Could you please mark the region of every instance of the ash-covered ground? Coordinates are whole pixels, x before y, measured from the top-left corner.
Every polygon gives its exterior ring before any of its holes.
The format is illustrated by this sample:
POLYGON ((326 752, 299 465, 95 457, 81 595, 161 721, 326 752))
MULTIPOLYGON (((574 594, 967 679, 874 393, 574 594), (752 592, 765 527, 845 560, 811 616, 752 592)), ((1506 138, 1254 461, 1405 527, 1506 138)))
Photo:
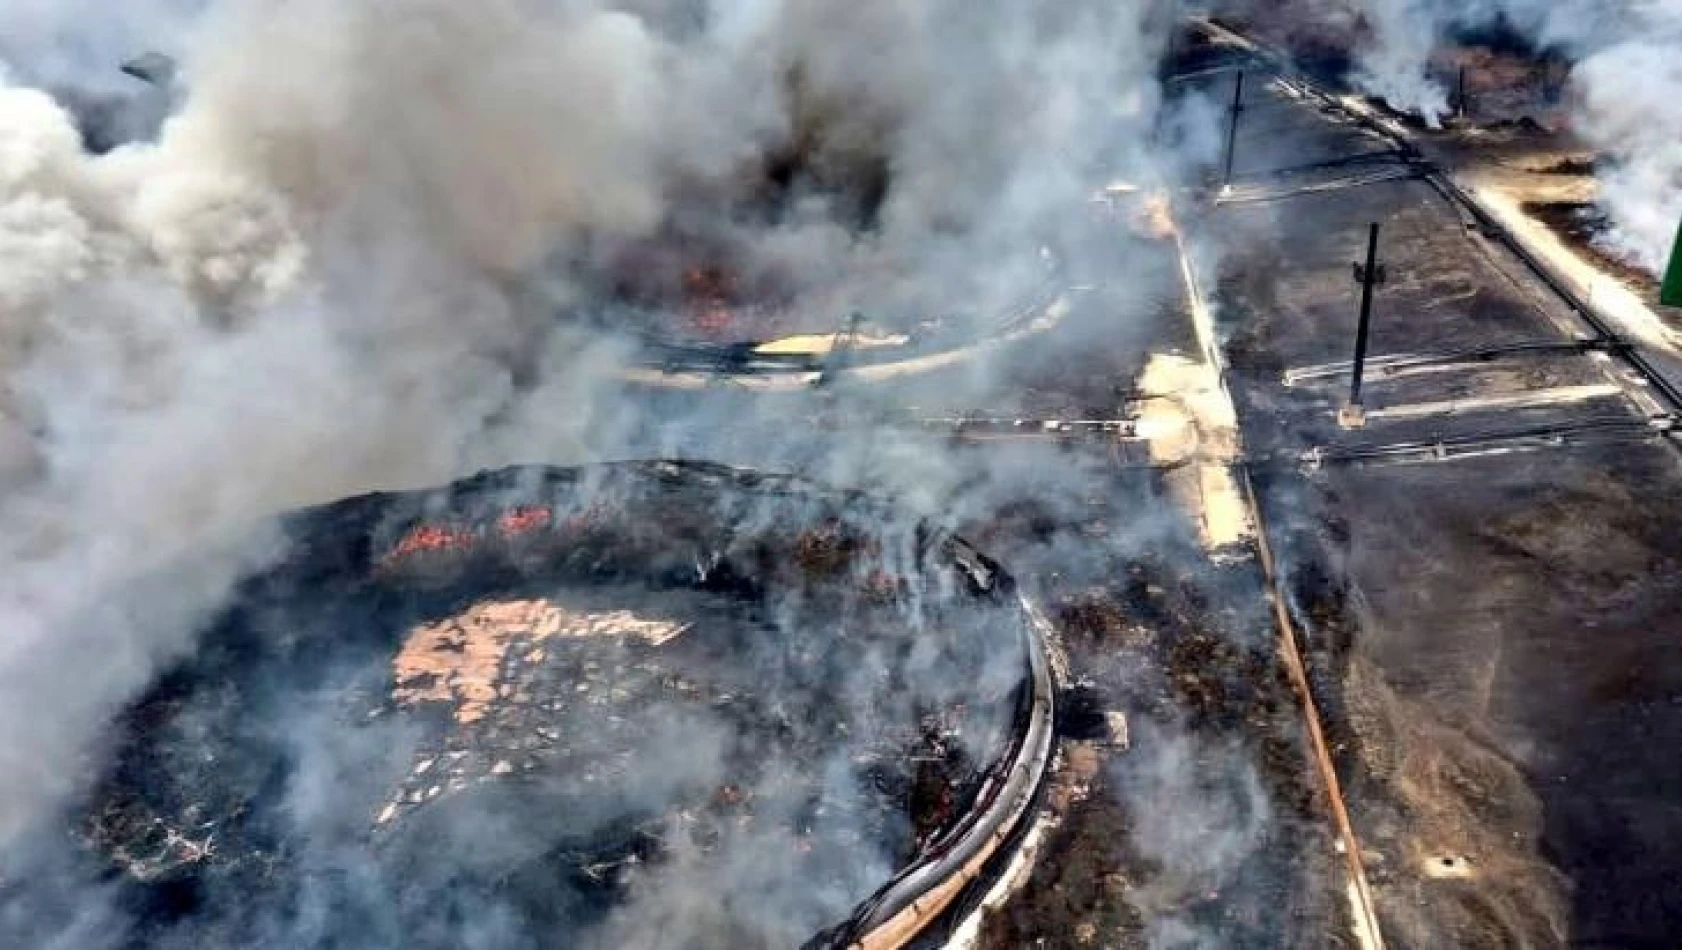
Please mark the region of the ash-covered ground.
POLYGON ((719 874, 751 854, 765 880, 750 900, 721 889, 705 913, 691 907, 658 942, 668 946, 797 945, 832 925, 973 808, 982 785, 1006 764, 1027 701, 1025 617, 984 563, 958 561, 946 540, 912 524, 899 531, 871 505, 782 480, 769 487, 717 470, 655 467, 497 472, 440 492, 355 499, 289 519, 294 554, 247 583, 195 652, 118 721, 106 773, 74 811, 75 855, 13 864, 0 897, 9 943, 36 945, 61 893, 99 888, 135 947, 297 944, 324 946, 611 946, 650 941, 643 918, 661 900, 638 893, 666 876, 719 874))
MULTIPOLYGON (((994 947, 1665 945, 1676 816, 1659 746, 1671 738, 1665 498, 1676 476, 1665 424, 1675 341, 1607 262, 1649 272, 1676 193, 1666 124, 1631 120, 1672 82, 1633 83, 1624 62, 1660 65, 1674 19, 1662 5, 1479 3, 1491 24, 1439 3, 1217 3, 1223 21, 1289 48, 1308 81, 1208 25, 1176 31, 1177 4, 518 2, 159 2, 104 16, 79 2, 0 9, 0 248, 0 646, 0 880, 13 891, 0 923, 28 945, 123 948, 266 938, 274 946, 789 946, 834 923, 957 813, 995 747, 999 690, 964 657, 899 656, 930 694, 882 673, 878 607, 898 624, 927 599, 870 573, 843 607, 765 596, 750 581, 845 562, 827 529, 728 572, 685 543, 683 518, 647 518, 649 548, 684 584, 534 584, 525 573, 587 548, 503 545, 484 598, 419 583, 483 536, 557 526, 526 504, 464 521, 439 504, 308 583, 376 580, 278 625, 242 597, 301 607, 265 582, 312 558, 272 513, 379 489, 437 485, 502 465, 677 457, 796 473, 884 499, 910 523, 958 530, 1004 562, 1051 621, 1060 743, 1031 820, 922 942, 994 947), (1365 428, 1339 425, 1356 295, 1349 272, 1372 220, 1384 228, 1365 428), (174 85, 118 87, 110 64, 152 46, 180 59, 174 85), (227 783, 213 836, 195 795, 146 777, 161 763, 187 783, 227 783), (1247 71, 1230 183, 1219 181, 1234 69, 1247 71), (1607 323, 1512 250, 1563 233, 1544 253, 1607 323), (590 775, 636 791, 593 813, 590 775), (224 706, 257 696, 255 735, 224 706), (1487 213, 1450 196, 1432 169, 1451 175, 1487 213)), ((731 508, 721 521, 747 534, 795 527, 731 508)))
POLYGON ((1661 946, 1668 940, 1678 840, 1672 770, 1642 750, 1675 728, 1670 584, 1677 548, 1664 521, 1680 472, 1675 446, 1651 427, 1676 411, 1665 392, 1678 366, 1661 326, 1627 299, 1613 267, 1586 285, 1578 276, 1594 267, 1550 247, 1545 229, 1529 227, 1491 168, 1527 159, 1543 178, 1559 156, 1497 128, 1482 145, 1475 123, 1438 133, 1409 132, 1427 163, 1396 179, 1337 181, 1299 192, 1275 172, 1303 148, 1332 157, 1394 152, 1395 138, 1351 112, 1328 107, 1229 46, 1228 65, 1252 71, 1240 139, 1239 197, 1207 218, 1240 249, 1222 262, 1218 298, 1250 455, 1265 459, 1256 483, 1291 607, 1304 641, 1388 946, 1661 946), (1389 276, 1376 292, 1363 428, 1339 425, 1349 389, 1359 286, 1350 277, 1373 221, 1381 225, 1379 256, 1389 276), (1494 215, 1480 221, 1427 175, 1447 174, 1494 215), (1609 338, 1633 356, 1574 342, 1609 338), (1516 242, 1557 282, 1553 287, 1508 242, 1516 242))

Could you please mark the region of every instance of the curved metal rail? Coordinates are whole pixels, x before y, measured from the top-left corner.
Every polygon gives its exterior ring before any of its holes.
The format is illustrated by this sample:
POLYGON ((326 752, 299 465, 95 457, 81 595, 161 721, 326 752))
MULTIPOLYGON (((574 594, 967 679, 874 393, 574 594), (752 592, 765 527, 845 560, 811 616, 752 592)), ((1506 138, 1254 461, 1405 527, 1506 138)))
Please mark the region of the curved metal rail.
MULTIPOLYGON (((857 906, 850 917, 813 940, 808 946, 862 950, 895 950, 926 933, 1008 848, 1031 815, 1049 770, 1054 749, 1055 681, 1049 647, 1050 623, 1001 566, 959 537, 933 530, 924 536, 923 551, 936 551, 965 574, 978 593, 1006 602, 1014 601, 1022 616, 1021 631, 1026 676, 1019 690, 1015 737, 983 780, 966 815, 924 846, 918 857, 857 906)), ((599 466, 634 472, 653 480, 729 483, 767 494, 804 494, 823 487, 800 476, 756 471, 700 460, 662 459, 599 466)), ((863 492, 827 490, 829 494, 857 503, 889 501, 863 492)))
POLYGON ((995 858, 1000 857, 1031 812, 1048 771, 1054 746, 1054 686, 1047 646, 1050 624, 1017 587, 1013 578, 962 540, 950 539, 955 559, 985 588, 1016 599, 1024 615, 1023 634, 1029 674, 1019 716, 1023 732, 978 793, 968 817, 930 844, 918 858, 857 908, 853 917, 832 931, 825 945, 850 950, 889 950, 907 945, 942 917, 966 889, 982 877, 995 858))

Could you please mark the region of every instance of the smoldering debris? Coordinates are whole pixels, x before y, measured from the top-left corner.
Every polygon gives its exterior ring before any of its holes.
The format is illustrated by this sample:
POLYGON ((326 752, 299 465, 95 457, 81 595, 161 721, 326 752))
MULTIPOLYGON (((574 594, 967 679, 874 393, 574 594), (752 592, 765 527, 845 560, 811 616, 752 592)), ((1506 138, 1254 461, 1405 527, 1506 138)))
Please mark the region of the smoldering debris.
POLYGON ((1019 900, 988 920, 979 946, 1003 950, 1045 939, 1048 946, 1079 947, 1101 942, 1129 948, 1310 945, 1348 931, 1335 858, 1313 781, 1304 770, 1291 690, 1275 662, 1264 605, 1249 604, 1218 575, 1187 577, 1162 562, 1129 561, 1119 551, 1104 574, 1070 585, 1049 599, 1070 663, 1125 711, 1129 742, 1077 741, 1066 744, 1061 771, 1048 796, 1058 821, 1048 833, 1019 900))
MULTIPOLYGON (((596 470, 500 472, 433 493, 368 496, 288 519, 294 553, 249 581, 197 650, 119 721, 112 766, 78 810, 85 894, 108 890, 105 914, 120 921, 111 945, 509 946, 646 946, 794 946, 832 923, 963 815, 1009 751, 1025 688, 1024 615, 952 556, 949 539, 860 499, 816 493, 802 484, 675 465, 596 470), (559 612, 598 619, 586 628, 544 627, 559 612), (655 644, 641 632, 664 623, 685 629, 655 644), (455 646, 433 644, 440 622, 457 625, 455 646)), ((66 880, 40 872, 63 859, 53 850, 8 865, 0 917, 19 946, 70 929, 52 907, 66 880)))

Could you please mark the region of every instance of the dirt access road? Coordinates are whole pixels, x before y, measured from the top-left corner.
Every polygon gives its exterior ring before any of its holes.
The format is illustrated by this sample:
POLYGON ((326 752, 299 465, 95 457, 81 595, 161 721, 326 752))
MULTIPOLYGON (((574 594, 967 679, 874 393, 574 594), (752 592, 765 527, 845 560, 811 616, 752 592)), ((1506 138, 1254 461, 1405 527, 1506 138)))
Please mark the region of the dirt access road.
MULTIPOLYGON (((1271 463, 1259 478, 1261 504, 1310 652, 1315 682, 1390 946, 1669 946, 1682 909, 1682 775, 1664 751, 1682 737, 1682 590, 1675 581, 1682 566, 1682 472, 1676 447, 1644 424, 1666 408, 1647 382, 1615 356, 1568 346, 1590 329, 1501 243, 1417 175, 1339 181, 1323 167, 1300 174, 1327 187, 1280 188, 1284 167, 1349 159, 1383 165, 1389 143, 1276 77, 1239 49, 1204 47, 1203 56, 1249 72, 1251 90, 1239 135, 1238 200, 1221 206, 1203 225, 1229 236, 1216 299, 1249 452, 1275 463, 1318 448, 1328 465, 1306 473, 1271 463), (1349 432, 1336 424, 1354 332, 1356 289, 1350 274, 1372 221, 1382 222, 1381 256, 1391 277, 1376 299, 1372 354, 1382 370, 1368 377, 1368 426, 1349 432), (1374 448, 1400 444, 1444 447, 1436 452, 1385 453, 1374 448), (1507 344, 1524 345, 1473 357, 1465 351, 1507 344)), ((1233 80, 1230 72, 1205 76, 1211 95, 1233 80)), ((1643 349, 1661 367, 1674 354, 1643 349)))

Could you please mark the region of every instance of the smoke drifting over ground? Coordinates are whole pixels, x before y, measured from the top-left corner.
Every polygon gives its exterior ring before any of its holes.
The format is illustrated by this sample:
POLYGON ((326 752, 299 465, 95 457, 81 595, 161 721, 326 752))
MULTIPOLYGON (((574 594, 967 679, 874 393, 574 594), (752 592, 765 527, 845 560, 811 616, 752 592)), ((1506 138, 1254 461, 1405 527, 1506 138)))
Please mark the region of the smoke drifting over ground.
POLYGON ((1664 267, 1682 210, 1682 137, 1675 109, 1665 106, 1682 96, 1682 75, 1669 53, 1682 43, 1682 6, 1662 0, 1480 0, 1472 3, 1414 0, 1313 0, 1278 11, 1269 5, 1239 4, 1253 18, 1293 17, 1362 35, 1351 79, 1360 87, 1400 110, 1417 112, 1434 125, 1451 111, 1450 92, 1441 76, 1433 74, 1433 57, 1459 34, 1500 26, 1537 50, 1555 50, 1575 63, 1568 85, 1568 109, 1573 130, 1603 155, 1600 199, 1614 222, 1613 249, 1655 274, 1664 267))
MULTIPOLYGON (((1172 175, 1176 157, 1150 151, 1160 101, 1152 78, 1165 26, 1127 4, 767 2, 378 2, 194 3, 8 4, 0 18, 0 504, 0 839, 22 841, 85 783, 107 719, 181 655, 239 578, 284 553, 264 519, 278 510, 377 488, 433 484, 505 461, 575 462, 636 447, 650 419, 607 399, 624 341, 553 319, 558 308, 598 304, 596 274, 619 250, 667 233, 726 234, 818 283, 825 267, 860 275, 837 298, 864 308, 1007 299, 1037 271, 1042 243, 1078 257, 1085 249, 1067 224, 1103 173, 1172 175), (159 103, 115 67, 146 48, 179 56, 182 101, 155 136, 94 156, 85 145, 141 134, 159 103), (863 226, 853 183, 876 167, 885 180, 863 226), (776 202, 762 210, 768 155, 774 159, 776 202), (134 99, 134 111, 63 107, 134 99)), ((859 431, 826 446, 822 472, 901 491, 915 504, 1013 478, 859 431)), ((330 718, 302 709, 292 723, 320 767, 314 791, 343 780, 330 718)), ((125 937, 92 903, 36 937, 82 948, 125 937)), ((346 817, 320 794, 299 804, 299 821, 337 835, 346 817)), ((474 922, 481 946, 512 945, 491 920, 474 922)), ((687 891, 645 883, 680 918, 687 891)), ((320 940, 303 922, 288 938, 320 940)))
POLYGON ((1673 53, 1682 43, 1682 7, 1652 5, 1653 30, 1638 32, 1637 37, 1602 48, 1580 63, 1574 75, 1582 95, 1576 118, 1577 130, 1610 160, 1601 176, 1601 200, 1614 219, 1616 248, 1627 252, 1635 262, 1656 274, 1663 272, 1682 212, 1682 116, 1674 106, 1682 92, 1682 66, 1673 53))

